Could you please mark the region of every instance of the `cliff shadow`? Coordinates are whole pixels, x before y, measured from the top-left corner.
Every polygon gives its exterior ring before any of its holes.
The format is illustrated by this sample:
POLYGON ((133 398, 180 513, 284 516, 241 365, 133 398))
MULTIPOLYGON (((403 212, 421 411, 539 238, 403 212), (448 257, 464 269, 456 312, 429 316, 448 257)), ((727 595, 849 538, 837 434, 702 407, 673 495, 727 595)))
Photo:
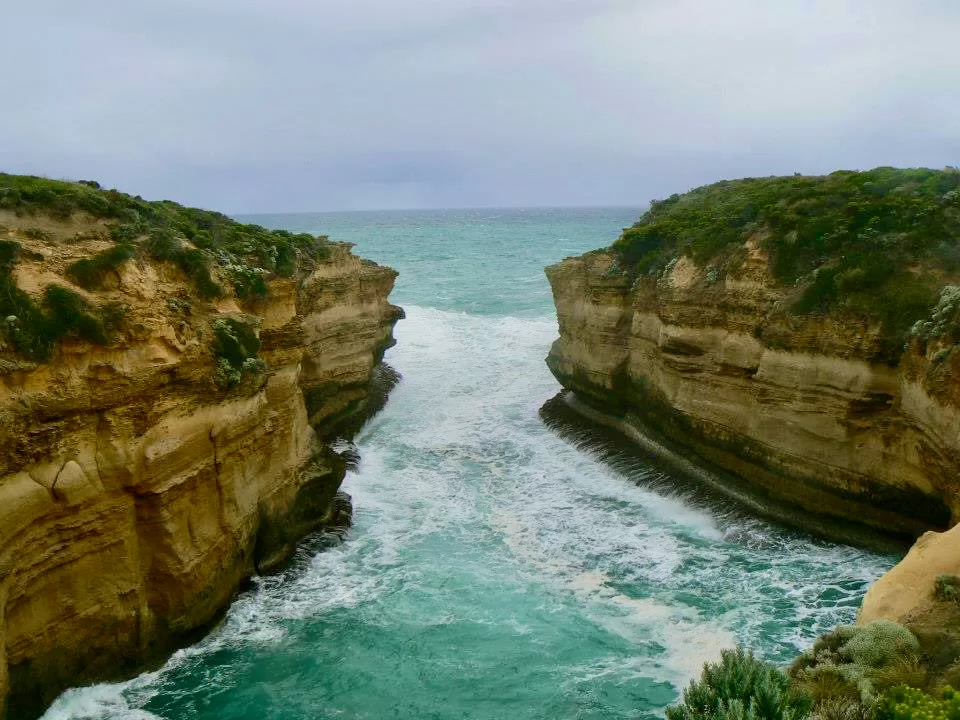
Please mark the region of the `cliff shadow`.
POLYGON ((909 546, 909 541, 886 535, 866 527, 815 514, 766 496, 738 477, 714 466, 688 450, 680 448, 648 427, 641 427, 598 409, 572 391, 564 390, 542 404, 539 415, 545 425, 563 439, 609 466, 629 481, 659 493, 678 498, 691 505, 709 511, 725 525, 735 525, 738 519, 746 520, 758 517, 771 522, 786 532, 832 542, 856 546, 892 555, 903 555, 909 546))

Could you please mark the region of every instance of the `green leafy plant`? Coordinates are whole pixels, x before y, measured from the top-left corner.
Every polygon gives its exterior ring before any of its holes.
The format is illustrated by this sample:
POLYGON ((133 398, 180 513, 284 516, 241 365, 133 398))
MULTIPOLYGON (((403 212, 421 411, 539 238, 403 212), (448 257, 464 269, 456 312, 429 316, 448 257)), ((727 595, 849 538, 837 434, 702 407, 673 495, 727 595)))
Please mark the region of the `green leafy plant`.
POLYGON ((919 689, 901 685, 885 693, 878 703, 876 711, 876 720, 960 720, 960 695, 949 686, 942 689, 933 696, 919 689))
POLYGON ((261 346, 260 341, 253 326, 241 320, 233 318, 221 318, 213 322, 214 344, 213 348, 217 363, 214 373, 214 383, 222 389, 229 389, 239 384, 245 374, 258 374, 266 371, 266 364, 258 355, 261 346))
POLYGON ((0 240, 0 315, 3 332, 18 352, 29 360, 44 361, 49 359, 57 342, 67 336, 77 336, 99 345, 108 345, 114 340, 126 313, 120 304, 109 304, 99 308, 91 305, 76 292, 55 284, 46 287, 42 305, 38 305, 31 297, 16 285, 13 270, 22 250, 17 242, 0 240))
POLYGON ((163 229, 152 232, 144 243, 144 247, 150 256, 155 260, 172 262, 192 280, 199 294, 206 299, 213 299, 221 296, 222 290, 218 283, 213 279, 210 269, 210 258, 201 250, 194 248, 190 248, 169 229, 163 229))
POLYGON ((891 621, 879 620, 864 626, 841 626, 817 639, 812 648, 799 656, 790 666, 788 673, 794 684, 810 693, 817 704, 828 701, 848 701, 859 703, 865 712, 874 705, 878 690, 905 682, 924 683, 927 675, 918 662, 919 644, 915 636, 905 627, 891 621))
POLYGON ((758 659, 750 652, 739 649, 722 651, 720 663, 706 663, 699 681, 694 681, 684 690, 681 702, 666 709, 667 720, 785 720, 799 720, 807 716, 811 705, 811 698, 806 692, 792 688, 786 675, 774 665, 758 659))
POLYGON ((839 654, 850 662, 865 668, 879 668, 898 658, 913 656, 919 651, 919 643, 914 635, 904 626, 889 620, 878 620, 864 626, 858 626, 849 639, 839 650, 839 654))
POLYGON ((125 244, 119 244, 90 258, 84 258, 73 263, 66 270, 68 277, 81 287, 88 290, 93 290, 101 287, 108 276, 117 270, 122 263, 135 257, 136 253, 132 246, 125 244))
POLYGON ((956 575, 946 574, 935 577, 934 593, 935 599, 945 602, 960 602, 960 576, 956 575))

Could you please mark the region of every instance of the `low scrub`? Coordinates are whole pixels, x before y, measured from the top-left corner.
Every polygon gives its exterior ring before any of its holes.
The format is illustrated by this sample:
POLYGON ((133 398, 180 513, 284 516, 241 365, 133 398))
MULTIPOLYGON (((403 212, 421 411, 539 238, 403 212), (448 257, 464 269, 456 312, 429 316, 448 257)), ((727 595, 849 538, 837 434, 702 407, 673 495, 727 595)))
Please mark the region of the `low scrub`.
POLYGON ((214 372, 214 383, 220 388, 225 390, 230 389, 240 384, 245 375, 256 375, 266 371, 266 364, 258 355, 261 345, 260 341, 253 326, 241 320, 232 318, 217 319, 213 324, 214 343, 213 348, 217 363, 214 372))
POLYGON ((22 249, 16 242, 0 240, 0 312, 3 333, 17 352, 30 360, 42 362, 50 358, 57 343, 64 337, 78 337, 99 345, 107 345, 114 341, 124 319, 125 311, 122 305, 113 303, 98 307, 91 304, 73 290, 54 284, 46 287, 41 305, 37 303, 16 285, 13 270, 22 249))
POLYGON ((71 264, 67 269, 67 275, 73 282, 87 290, 94 290, 102 287, 107 277, 117 271, 121 264, 135 257, 136 253, 134 248, 127 244, 118 244, 113 247, 89 258, 84 258, 71 264))
POLYGON ((758 659, 750 652, 738 648, 722 651, 720 662, 706 664, 699 680, 693 682, 684 690, 682 701, 666 710, 667 720, 798 720, 807 717, 812 701, 808 693, 792 687, 786 674, 772 664, 758 659))
MULTIPOLYGON (((307 270, 329 255, 329 242, 325 236, 266 229, 258 225, 239 223, 220 213, 185 207, 170 201, 151 202, 113 190, 105 190, 93 181, 70 182, 0 173, 0 209, 11 211, 22 217, 45 216, 63 220, 78 216, 104 221, 105 232, 120 248, 141 248, 153 259, 173 263, 187 275, 203 298, 214 299, 224 291, 215 280, 212 266, 219 265, 232 283, 240 301, 262 300, 267 294, 266 277, 272 274, 291 278, 301 269, 307 270)), ((98 288, 111 268, 110 262, 129 251, 124 249, 109 258, 97 256, 80 262, 71 277, 83 287, 98 288)), ((37 236, 50 241, 50 234, 38 231, 37 236)))
POLYGON ((933 694, 928 693, 916 688, 901 685, 890 690, 877 705, 875 716, 878 720, 960 720, 960 695, 948 686, 933 694))
POLYGON ((622 268, 635 277, 659 276, 673 259, 686 255, 703 267, 712 266, 719 277, 727 266, 735 266, 747 240, 757 243, 769 253, 771 273, 784 285, 797 287, 791 312, 799 315, 830 314, 860 318, 880 324, 890 352, 900 350, 911 326, 929 316, 941 284, 940 275, 960 273, 960 171, 953 167, 944 170, 879 168, 864 172, 839 171, 823 177, 799 176, 756 178, 721 182, 651 203, 649 210, 613 246, 622 268))
POLYGON ((851 700, 870 707, 875 701, 879 690, 906 682, 917 682, 922 672, 918 665, 919 644, 915 636, 905 627, 891 621, 881 620, 865 626, 842 626, 816 640, 812 648, 798 657, 789 668, 788 673, 795 684, 806 689, 819 702, 835 699, 851 700))

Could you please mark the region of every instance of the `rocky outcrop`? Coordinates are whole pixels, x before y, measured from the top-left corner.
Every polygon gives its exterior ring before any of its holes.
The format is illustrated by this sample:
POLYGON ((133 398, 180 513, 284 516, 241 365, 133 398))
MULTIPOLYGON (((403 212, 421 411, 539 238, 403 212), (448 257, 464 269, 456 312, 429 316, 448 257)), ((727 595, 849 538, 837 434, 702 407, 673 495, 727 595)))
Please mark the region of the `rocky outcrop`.
MULTIPOLYGON (((289 279, 270 278, 266 299, 243 307, 232 295, 213 302, 200 301, 186 276, 173 264, 135 258, 121 264, 103 290, 92 294, 70 286, 93 303, 116 302, 125 306, 122 337, 112 345, 100 348, 77 338, 64 339, 49 362, 24 362, 6 350, 0 367, 0 716, 32 717, 64 687, 128 674, 162 657, 209 626, 247 576, 277 567, 306 532, 343 521, 343 505, 334 501, 346 464, 324 441, 364 414, 382 373, 379 364, 401 311, 387 301, 397 273, 353 256, 349 245, 331 243, 325 257, 289 279), (266 369, 255 367, 231 390, 216 385, 212 327, 223 318, 239 319, 256 328, 266 369)), ((25 236, 4 228, 30 251, 15 269, 18 285, 30 293, 52 280, 69 286, 62 270, 75 257, 93 251, 42 233, 25 236)))
POLYGON ((924 664, 931 678, 940 678, 941 682, 952 685, 956 683, 960 666, 960 525, 942 533, 927 532, 917 540, 904 559, 872 585, 865 596, 858 617, 858 624, 865 625, 877 620, 890 620, 906 626, 918 639, 924 664))
POLYGON ((728 265, 721 277, 714 268, 697 266, 689 257, 679 257, 656 278, 631 279, 610 250, 568 259, 547 269, 558 314, 560 334, 546 362, 561 384, 592 406, 641 432, 664 437, 675 446, 742 481, 758 497, 910 539, 931 528, 940 530, 960 520, 960 494, 956 493, 960 463, 960 412, 957 353, 913 343, 896 366, 882 360, 880 331, 866 322, 847 322, 827 315, 792 316, 783 310, 790 289, 776 284, 768 270, 770 263, 760 243, 746 241, 736 266, 728 265))
MULTIPOLYGON (((891 620, 904 624, 910 624, 936 613, 944 601, 936 599, 935 584, 939 576, 960 576, 960 525, 950 530, 942 533, 927 532, 915 543, 905 558, 870 587, 863 601, 858 621, 863 625, 879 619, 891 620)), ((954 615, 960 616, 956 603, 950 603, 954 615)))

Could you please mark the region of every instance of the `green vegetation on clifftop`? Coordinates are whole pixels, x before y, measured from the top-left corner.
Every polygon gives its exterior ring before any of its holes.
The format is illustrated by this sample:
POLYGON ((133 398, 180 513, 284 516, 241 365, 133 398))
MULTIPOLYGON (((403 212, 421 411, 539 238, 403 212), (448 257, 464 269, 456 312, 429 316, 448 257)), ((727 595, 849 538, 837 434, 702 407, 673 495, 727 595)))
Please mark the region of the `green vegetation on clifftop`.
MULTIPOLYGON (((0 212, 14 228, 0 227, 0 338, 20 357, 35 362, 48 361, 61 338, 75 336, 102 346, 114 341, 126 310, 116 302, 96 306, 92 299, 59 284, 47 284, 29 293, 17 285, 17 265, 23 261, 44 262, 48 251, 56 255, 53 245, 69 246, 72 262, 61 271, 66 283, 87 291, 107 290, 121 266, 129 261, 172 263, 188 278, 200 299, 211 300, 230 294, 225 286, 228 282, 240 303, 256 303, 267 298, 269 276, 292 277, 330 254, 327 237, 268 230, 260 226, 239 223, 220 213, 185 207, 170 201, 151 202, 113 190, 105 190, 93 181, 72 182, 0 173, 0 212)), ((263 361, 256 357, 260 342, 231 321, 216 337, 219 362, 217 382, 224 389, 237 384, 244 373, 262 371, 263 361), (246 347, 239 355, 234 350, 246 347)))
POLYGON ((908 628, 890 621, 883 620, 864 625, 841 626, 822 636, 784 671, 740 648, 723 651, 719 662, 706 664, 699 680, 693 681, 684 691, 680 702, 666 709, 667 720, 855 720, 960 720, 960 698, 950 685, 960 677, 960 663, 952 652, 938 653, 933 646, 925 647, 908 628))
POLYGON ((771 274, 782 284, 797 287, 790 310, 796 314, 836 314, 861 317, 882 324, 885 337, 900 342, 914 323, 928 317, 938 298, 943 276, 960 272, 960 170, 949 168, 944 170, 879 168, 863 172, 839 171, 826 176, 797 176, 756 178, 720 182, 655 202, 633 227, 626 229, 612 248, 619 256, 621 269, 636 277, 658 277, 674 259, 686 255, 718 278, 743 257, 745 242, 752 240, 769 253, 771 274))
POLYGON ((42 303, 38 303, 15 284, 13 269, 23 249, 14 241, 0 239, 0 327, 20 355, 32 361, 45 361, 49 358, 56 343, 65 336, 75 335, 98 345, 106 345, 111 341, 124 315, 123 307, 113 303, 94 308, 77 293, 59 285, 51 284, 45 288, 42 303))
POLYGON ((200 294, 207 298, 218 297, 223 291, 211 276, 210 267, 216 264, 231 282, 240 300, 262 299, 267 293, 263 275, 293 276, 299 266, 324 258, 328 252, 328 238, 304 233, 298 234, 239 223, 217 212, 185 207, 171 201, 148 201, 113 190, 104 190, 97 183, 88 181, 74 182, 0 173, 0 211, 12 212, 19 217, 47 217, 64 222, 78 216, 104 222, 104 235, 116 242, 116 248, 71 266, 71 275, 81 287, 93 289, 102 283, 106 271, 139 250, 155 260, 172 262, 182 269, 194 282, 200 294))

